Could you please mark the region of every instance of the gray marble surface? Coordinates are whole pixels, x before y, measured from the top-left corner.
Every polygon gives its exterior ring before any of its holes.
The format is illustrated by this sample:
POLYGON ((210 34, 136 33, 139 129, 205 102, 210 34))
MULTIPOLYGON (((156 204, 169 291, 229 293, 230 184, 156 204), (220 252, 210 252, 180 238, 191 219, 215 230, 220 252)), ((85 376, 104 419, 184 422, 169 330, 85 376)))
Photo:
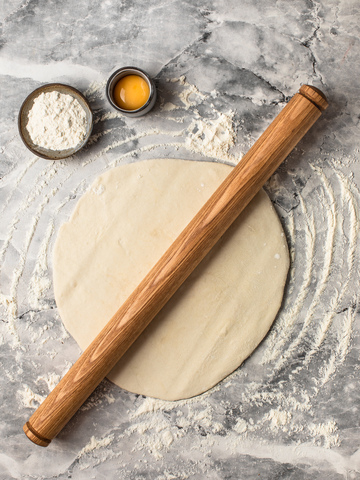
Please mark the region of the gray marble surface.
POLYGON ((355 0, 233 1, 227 0, 162 2, 134 0, 92 2, 64 0, 58 2, 5 0, 1 1, 0 96, 0 212, 0 298, 1 400, 0 479, 35 479, 243 479, 360 479, 359 370, 359 224, 360 4, 355 0), (81 195, 98 175, 115 165, 157 157, 221 161, 235 164, 303 83, 313 84, 326 92, 331 106, 265 187, 276 207, 286 233, 292 259, 283 305, 269 335, 244 365, 213 390, 188 402, 161 402, 125 392, 105 380, 47 449, 33 445, 21 431, 24 423, 81 352, 61 325, 52 290, 52 248, 60 225, 67 219, 81 195), (22 101, 36 87, 49 82, 69 83, 82 91, 90 101, 95 117, 94 133, 88 146, 70 160, 51 162, 33 156, 23 145, 17 131, 17 115, 22 101), (155 108, 148 116, 132 120, 114 114, 104 97, 104 82, 115 68, 131 64, 145 69, 154 77, 160 97, 155 108), (205 129, 217 129, 225 136, 203 143, 205 129), (221 143, 221 138, 234 138, 233 142, 221 143))

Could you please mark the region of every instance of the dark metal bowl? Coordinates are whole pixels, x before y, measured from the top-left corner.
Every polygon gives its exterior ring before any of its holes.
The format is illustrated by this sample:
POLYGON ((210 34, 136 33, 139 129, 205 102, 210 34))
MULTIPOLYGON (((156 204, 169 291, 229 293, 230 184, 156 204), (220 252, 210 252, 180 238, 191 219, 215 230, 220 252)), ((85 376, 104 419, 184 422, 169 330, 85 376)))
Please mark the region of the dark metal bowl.
POLYGON ((93 125, 93 115, 89 104, 86 98, 76 89, 70 86, 58 83, 51 83, 38 88, 31 93, 24 101, 20 109, 18 120, 18 125, 20 136, 26 147, 34 154, 40 157, 50 160, 58 160, 63 159, 75 154, 77 152, 86 144, 91 134, 93 125), (50 150, 39 146, 33 143, 26 127, 28 120, 28 114, 34 104, 34 100, 42 93, 51 92, 56 91, 62 94, 70 95, 78 101, 86 113, 86 134, 82 142, 79 143, 76 147, 64 150, 50 150))
POLYGON ((144 115, 150 111, 153 107, 155 103, 156 99, 156 88, 154 83, 150 76, 144 71, 136 67, 122 67, 114 72, 110 77, 107 83, 106 90, 106 95, 108 100, 112 107, 126 116, 133 117, 138 117, 144 115), (119 80, 128 75, 137 75, 143 78, 147 83, 149 87, 150 91, 149 97, 147 101, 144 105, 139 108, 135 110, 128 110, 120 108, 116 103, 113 95, 114 89, 116 85, 119 80))

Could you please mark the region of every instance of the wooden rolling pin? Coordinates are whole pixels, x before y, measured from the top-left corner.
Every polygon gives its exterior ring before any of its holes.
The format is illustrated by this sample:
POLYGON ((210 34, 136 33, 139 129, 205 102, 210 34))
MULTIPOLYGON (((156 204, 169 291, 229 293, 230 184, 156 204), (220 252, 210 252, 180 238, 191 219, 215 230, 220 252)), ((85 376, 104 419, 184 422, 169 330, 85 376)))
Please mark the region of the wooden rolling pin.
POLYGON ((183 231, 126 301, 120 308, 64 377, 34 413, 24 426, 24 430, 29 439, 41 446, 47 446, 51 441, 56 436, 155 316, 225 232, 318 118, 328 105, 326 98, 321 91, 313 87, 304 85, 285 107, 183 231))

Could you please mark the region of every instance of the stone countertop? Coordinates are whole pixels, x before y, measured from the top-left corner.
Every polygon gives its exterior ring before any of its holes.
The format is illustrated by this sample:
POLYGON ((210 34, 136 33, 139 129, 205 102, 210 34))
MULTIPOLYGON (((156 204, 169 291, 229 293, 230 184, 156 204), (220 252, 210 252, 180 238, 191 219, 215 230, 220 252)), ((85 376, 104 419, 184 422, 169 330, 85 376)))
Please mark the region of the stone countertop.
POLYGON ((2 3, 0 66, 1 89, 0 148, 1 223, 0 228, 0 280, 1 416, 0 479, 35 479, 176 479, 360 479, 359 372, 359 207, 360 7, 356 0, 308 1, 190 1, 166 2, 133 0, 94 2, 64 0, 57 2, 11 0, 2 3), (164 402, 131 394, 105 380, 47 449, 33 445, 21 431, 24 423, 81 352, 60 323, 52 288, 52 250, 59 227, 69 216, 79 198, 97 176, 113 166, 154 157, 220 161, 235 165, 303 82, 314 85, 325 91, 331 106, 265 186, 277 210, 287 236, 292 263, 281 310, 268 336, 243 366, 209 392, 187 402, 164 402), (82 91, 89 100, 95 116, 94 131, 87 147, 70 159, 53 163, 34 156, 23 146, 17 130, 17 115, 22 101, 35 87, 52 82, 68 83, 82 91), (145 117, 129 120, 110 109, 104 94, 105 81, 116 68, 126 65, 140 66, 154 77, 160 97, 153 111, 145 117), (217 132, 211 139, 206 133, 217 132))

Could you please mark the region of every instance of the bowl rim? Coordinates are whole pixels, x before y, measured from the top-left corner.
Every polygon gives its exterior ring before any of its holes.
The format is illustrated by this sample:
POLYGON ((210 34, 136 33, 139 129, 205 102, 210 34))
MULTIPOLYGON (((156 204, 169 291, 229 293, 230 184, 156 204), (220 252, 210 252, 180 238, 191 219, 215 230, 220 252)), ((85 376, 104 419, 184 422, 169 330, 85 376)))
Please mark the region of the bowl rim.
POLYGON ((144 110, 146 110, 154 100, 156 93, 156 88, 154 82, 148 73, 138 67, 132 66, 125 66, 119 68, 112 73, 109 78, 106 85, 106 95, 107 99, 113 108, 125 115, 130 116, 135 116, 144 110), (149 86, 150 91, 149 96, 145 104, 137 109, 131 110, 127 110, 120 107, 114 102, 110 93, 110 87, 113 82, 115 77, 121 73, 129 70, 129 75, 138 73, 144 78, 145 78, 149 86))
MULTIPOLYGON (((30 92, 24 100, 21 105, 18 116, 18 130, 22 141, 28 150, 30 150, 33 154, 37 156, 45 159, 54 161, 58 160, 62 160, 71 156, 75 154, 79 151, 85 146, 91 135, 93 127, 93 113, 88 100, 80 91, 70 85, 57 82, 44 84, 30 92), (64 87, 74 93, 75 98, 78 96, 83 100, 88 110, 89 116, 89 121, 90 127, 88 132, 83 141, 79 144, 78 148, 73 149, 72 153, 61 156, 57 156, 57 158, 47 155, 36 150, 30 145, 28 143, 23 133, 23 128, 26 128, 22 121, 22 113, 29 100, 29 98, 34 96, 37 92, 41 93, 46 87, 52 87, 55 92, 57 87, 64 87)), ((53 152, 61 152, 61 150, 57 150, 53 152)), ((37 96, 33 97, 37 99, 37 96)))

